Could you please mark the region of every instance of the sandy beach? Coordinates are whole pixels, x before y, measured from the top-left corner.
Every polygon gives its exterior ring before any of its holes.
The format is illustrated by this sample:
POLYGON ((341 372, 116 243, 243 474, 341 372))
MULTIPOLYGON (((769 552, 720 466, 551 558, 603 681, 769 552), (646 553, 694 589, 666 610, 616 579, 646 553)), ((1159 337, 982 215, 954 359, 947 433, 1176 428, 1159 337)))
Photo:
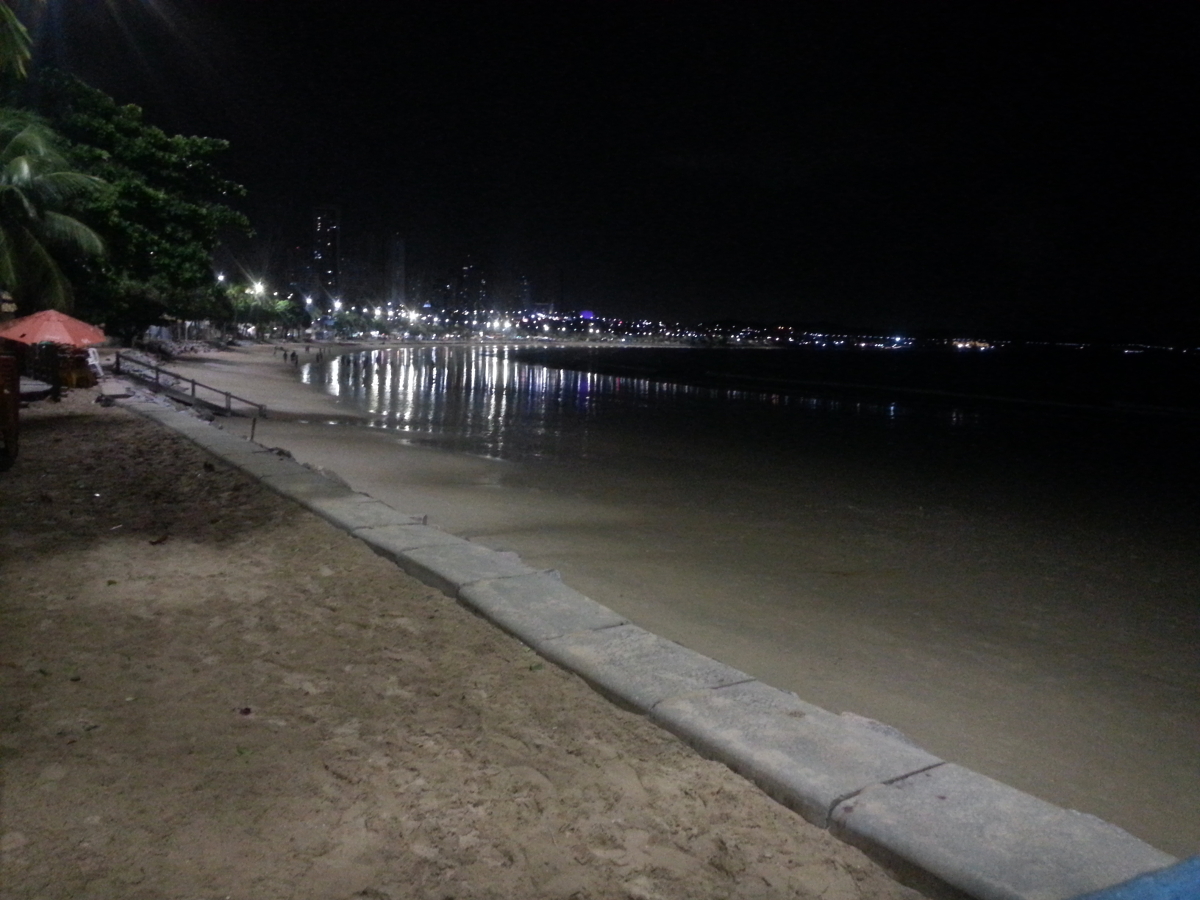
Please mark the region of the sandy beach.
POLYGON ((898 900, 915 898, 859 853, 780 807, 719 764, 701 759, 675 739, 607 702, 579 681, 379 558, 355 540, 155 425, 81 390, 24 410, 21 457, 0 479, 0 616, 0 722, 0 881, 11 898, 408 898, 599 898, 790 897, 832 900, 898 900))
MULTIPOLYGON (((1196 753, 1194 615, 1185 605, 1194 593, 1186 524, 1150 519, 1131 529, 1112 508, 1049 493, 1010 503, 1002 478, 989 494, 945 478, 934 497, 886 473, 814 460, 789 485, 797 502, 776 514, 762 484, 737 476, 735 457, 705 478, 677 479, 673 470, 694 465, 687 442, 646 444, 651 435, 589 449, 613 455, 604 481, 581 483, 570 469, 561 471, 427 445, 421 429, 374 428, 335 388, 309 386, 267 346, 252 345, 172 363, 172 368, 270 405, 270 417, 257 423, 259 442, 288 449, 303 462, 335 472, 355 488, 493 549, 515 551, 530 565, 561 570, 567 583, 641 625, 835 712, 850 711, 896 726, 930 751, 1067 808, 1095 814, 1180 857, 1200 849, 1200 783, 1196 753)), ((245 435, 250 419, 218 419, 220 427, 245 435)))

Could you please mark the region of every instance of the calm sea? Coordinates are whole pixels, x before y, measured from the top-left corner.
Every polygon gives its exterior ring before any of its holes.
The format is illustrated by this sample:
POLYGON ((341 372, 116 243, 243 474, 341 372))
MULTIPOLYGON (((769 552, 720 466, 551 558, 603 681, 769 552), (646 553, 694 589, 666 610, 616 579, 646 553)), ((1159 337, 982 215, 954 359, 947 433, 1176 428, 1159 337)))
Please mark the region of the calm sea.
POLYGON ((904 351, 783 353, 769 350, 534 350, 511 346, 416 345, 344 356, 305 371, 305 380, 365 411, 375 425, 427 446, 569 471, 579 478, 622 472, 658 459, 686 481, 716 469, 774 484, 798 467, 829 466, 847 472, 856 468, 874 481, 885 475, 918 491, 954 490, 1039 499, 1048 496, 1108 507, 1117 505, 1137 519, 1169 517, 1174 527, 1200 510, 1200 413, 1188 408, 1198 387, 1194 358, 1069 351, 937 354, 904 351))

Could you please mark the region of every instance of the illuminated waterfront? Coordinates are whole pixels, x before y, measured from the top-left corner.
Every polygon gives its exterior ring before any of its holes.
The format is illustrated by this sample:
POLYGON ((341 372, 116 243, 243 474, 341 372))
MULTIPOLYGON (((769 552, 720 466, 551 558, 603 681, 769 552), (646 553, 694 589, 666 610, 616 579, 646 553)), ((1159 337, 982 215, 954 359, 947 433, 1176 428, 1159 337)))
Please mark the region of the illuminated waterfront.
MULTIPOLYGON (((788 413, 892 422, 917 410, 898 399, 875 400, 697 387, 630 377, 550 368, 517 361, 513 346, 413 345, 349 354, 303 368, 301 380, 365 412, 373 426, 407 433, 426 441, 435 439, 446 447, 507 460, 547 459, 568 462, 594 458, 601 433, 619 426, 619 417, 655 420, 711 420, 719 409, 746 413, 765 409, 777 424, 786 423, 788 413)), ((953 405, 940 410, 921 409, 920 416, 934 415, 952 427, 978 420, 978 413, 953 405)))

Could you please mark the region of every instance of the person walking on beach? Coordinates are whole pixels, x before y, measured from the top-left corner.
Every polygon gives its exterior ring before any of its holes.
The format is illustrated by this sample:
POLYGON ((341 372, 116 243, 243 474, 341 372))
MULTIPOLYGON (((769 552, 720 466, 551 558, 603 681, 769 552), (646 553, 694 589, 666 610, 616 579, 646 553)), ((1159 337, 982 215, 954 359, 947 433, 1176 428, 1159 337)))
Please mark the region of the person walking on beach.
POLYGON ((298 356, 296 352, 292 350, 291 355, 291 361, 293 365, 298 367, 298 356))

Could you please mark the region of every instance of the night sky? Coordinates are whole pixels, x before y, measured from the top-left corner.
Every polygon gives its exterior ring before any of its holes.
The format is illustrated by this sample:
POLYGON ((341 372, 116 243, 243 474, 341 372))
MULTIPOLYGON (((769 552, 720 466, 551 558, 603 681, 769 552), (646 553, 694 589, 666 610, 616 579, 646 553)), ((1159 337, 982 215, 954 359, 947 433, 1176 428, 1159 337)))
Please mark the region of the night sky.
POLYGON ((682 2, 430 3, 285 0, 49 0, 42 12, 26 7, 25 20, 36 25, 38 60, 72 71, 169 130, 223 137, 233 143, 224 168, 250 191, 243 205, 265 242, 303 239, 314 203, 340 203, 347 233, 398 231, 407 237, 411 281, 436 281, 470 255, 502 290, 525 274, 538 298, 607 315, 835 322, 912 333, 923 329, 1069 335, 1102 333, 1165 337, 1200 333, 1200 168, 1192 136, 1200 85, 1200 6, 1185 3, 1131 4, 1116 12, 1091 4, 870 3, 716 4, 682 2))

